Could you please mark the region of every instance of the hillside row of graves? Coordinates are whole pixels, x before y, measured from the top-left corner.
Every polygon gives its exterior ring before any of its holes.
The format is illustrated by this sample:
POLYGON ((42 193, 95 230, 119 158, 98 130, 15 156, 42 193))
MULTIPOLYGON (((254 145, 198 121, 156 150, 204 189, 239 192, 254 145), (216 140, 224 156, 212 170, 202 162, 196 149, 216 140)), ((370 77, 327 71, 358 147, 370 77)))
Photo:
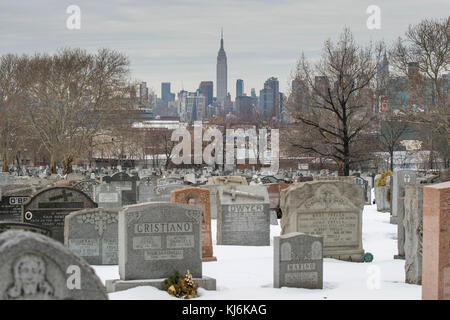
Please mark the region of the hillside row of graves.
POLYGON ((281 225, 281 234, 273 239, 273 288, 288 287, 323 289, 323 258, 330 258, 357 263, 370 262, 373 257, 364 250, 362 231, 364 205, 373 205, 372 192, 373 188, 378 212, 391 211, 391 222, 398 228, 398 254, 391 258, 405 260, 405 282, 422 285, 423 299, 450 299, 450 181, 448 170, 433 175, 409 170, 394 171, 383 185, 375 185, 380 177, 360 174, 344 177, 328 174, 300 175, 284 172, 277 176, 265 176, 258 172, 237 171, 228 176, 211 170, 199 172, 187 169, 158 173, 146 169, 126 172, 109 170, 101 173, 78 172, 66 176, 39 174, 22 177, 0 172, 0 299, 107 299, 109 293, 141 286, 152 286, 163 290, 163 281, 177 271, 182 275, 188 271, 204 290, 217 290, 217 280, 203 273, 202 264, 221 260, 214 255, 211 220, 217 220, 216 245, 237 246, 271 246, 270 225, 281 225), (118 265, 120 278, 107 280, 105 287, 92 269, 92 265, 118 265), (27 271, 35 273, 25 281, 27 271))

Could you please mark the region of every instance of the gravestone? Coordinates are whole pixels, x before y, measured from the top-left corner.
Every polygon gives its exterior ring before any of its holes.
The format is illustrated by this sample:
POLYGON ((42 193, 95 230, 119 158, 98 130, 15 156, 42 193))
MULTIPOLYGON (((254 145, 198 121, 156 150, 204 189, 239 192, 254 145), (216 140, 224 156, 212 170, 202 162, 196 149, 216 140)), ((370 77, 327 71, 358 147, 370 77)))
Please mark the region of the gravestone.
POLYGON ((312 181, 338 181, 350 183, 354 183, 354 177, 350 176, 314 176, 312 181))
POLYGON ((137 181, 139 181, 139 176, 131 176, 123 172, 119 172, 110 177, 109 176, 103 177, 103 181, 108 184, 116 188, 122 192, 121 196, 122 200, 122 206, 137 204, 138 200, 137 181))
POLYGON ((298 232, 313 235, 322 235, 324 239, 324 257, 334 258, 347 261, 363 262, 364 251, 362 244, 362 215, 364 204, 364 190, 353 183, 353 177, 349 182, 334 180, 314 181, 295 184, 281 191, 280 206, 283 214, 281 219, 282 235, 294 232, 298 232))
POLYGON ((217 187, 219 186, 213 185, 202 185, 201 187, 209 190, 210 192, 210 203, 211 219, 217 219, 217 187))
POLYGON ((172 191, 179 189, 184 187, 184 185, 176 184, 168 184, 166 185, 159 185, 155 187, 155 194, 148 200, 151 202, 170 202, 170 195, 172 191))
MULTIPOLYGON (((403 215, 404 207, 403 209, 404 193, 404 185, 412 185, 416 184, 416 177, 417 175, 415 171, 407 170, 399 170, 393 172, 393 176, 390 178, 391 194, 391 217, 390 222, 393 224, 397 224, 397 222, 403 220, 403 215)), ((402 256, 404 254, 399 254, 402 256)))
POLYGON ((209 261, 217 261, 217 258, 213 256, 212 235, 211 229, 210 198, 210 192, 208 189, 191 187, 186 187, 184 188, 178 189, 171 192, 171 202, 176 203, 181 203, 188 204, 196 206, 202 210, 202 261, 206 262, 209 261))
POLYGON ((270 209, 273 210, 278 210, 279 208, 280 200, 280 196, 281 190, 288 188, 291 184, 283 183, 274 183, 272 184, 267 184, 265 185, 268 191, 270 202, 270 209))
POLYGON ((5 172, 0 172, 0 187, 6 185, 12 184, 12 177, 9 173, 5 172))
POLYGON ((218 216, 217 221, 217 245, 266 246, 270 245, 270 205, 269 196, 266 187, 262 186, 253 186, 238 185, 231 187, 219 187, 217 199, 218 216))
POLYGON ((32 187, 27 188, 19 189, 14 189, 6 191, 1 197, 0 206, 0 221, 9 221, 22 222, 22 206, 25 202, 29 200, 31 195, 36 189, 32 187))
POLYGON ((0 299, 11 300, 108 300, 105 288, 93 269, 82 259, 72 253, 60 243, 46 236, 36 233, 19 230, 10 230, 0 234, 0 299))
POLYGON ((277 212, 273 210, 270 210, 270 225, 278 225, 278 219, 277 212))
POLYGON ((207 185, 214 185, 229 186, 244 185, 248 185, 247 181, 244 177, 240 176, 213 176, 213 177, 208 178, 207 185))
POLYGON ((310 235, 295 232, 275 237, 274 238, 274 288, 289 287, 316 289, 323 289, 323 237, 310 235))
POLYGON ((290 184, 284 183, 273 183, 269 184, 265 184, 269 194, 270 204, 270 224, 273 225, 278 225, 278 214, 280 214, 281 210, 279 206, 280 200, 280 193, 283 189, 287 188, 291 185, 290 184))
POLYGON ((89 208, 96 208, 97 204, 92 201, 88 196, 79 190, 67 187, 52 187, 40 191, 32 196, 22 207, 22 221, 28 223, 52 230, 52 237, 60 242, 64 242, 64 219, 67 214, 76 211, 89 208))
POLYGON ((377 211, 384 212, 389 212, 390 210, 390 202, 388 198, 388 196, 390 188, 389 186, 375 186, 375 196, 377 208, 377 211))
POLYGON ((395 218, 395 222, 397 225, 397 234, 398 254, 394 255, 394 259, 404 259, 405 254, 404 249, 405 234, 404 229, 403 221, 404 217, 404 208, 405 186, 408 185, 416 185, 416 180, 417 174, 415 171, 407 170, 402 170, 393 172, 393 182, 392 205, 392 218, 395 218))
POLYGON ((85 176, 83 174, 77 173, 69 173, 71 174, 67 174, 66 179, 68 181, 81 181, 85 180, 85 176))
POLYGON ((407 283, 420 285, 422 280, 422 259, 423 227, 423 185, 407 185, 405 188, 405 197, 404 202, 405 213, 403 223, 405 234, 404 251, 405 249, 405 282, 407 283))
POLYGON ((450 252, 449 248, 450 244, 450 182, 444 182, 423 187, 423 255, 422 278, 422 299, 427 300, 450 300, 450 252))
POLYGON ((200 209, 194 206, 175 203, 147 203, 124 207, 119 213, 119 272, 121 280, 160 279, 168 277, 176 271, 185 274, 189 269, 194 278, 202 278, 202 260, 201 233, 202 213, 200 209))
POLYGON ((90 180, 84 180, 79 182, 72 187, 83 192, 87 195, 92 199, 94 199, 94 187, 100 184, 97 180, 93 179, 88 179, 90 180))
POLYGON ((180 179, 182 178, 169 177, 167 178, 161 178, 157 180, 157 186, 174 185, 184 185, 184 180, 180 179))
POLYGON ((371 192, 369 186, 369 182, 366 180, 358 176, 355 176, 354 179, 354 183, 359 186, 363 188, 364 190, 365 204, 370 205, 371 203, 371 192))
POLYGON ((34 225, 20 222, 16 222, 4 221, 0 223, 0 233, 4 232, 8 230, 21 230, 39 233, 49 237, 51 237, 51 230, 34 225))
POLYGON ((70 214, 65 217, 64 232, 64 244, 75 254, 83 258, 91 265, 118 265, 118 211, 110 209, 96 208, 77 211, 70 214))
POLYGON ((94 199, 100 208, 101 207, 111 209, 118 209, 122 207, 122 190, 116 186, 111 184, 102 184, 94 187, 94 199))
POLYGON ((265 176, 260 179, 262 184, 272 184, 281 183, 281 181, 277 178, 273 176, 265 176))
POLYGON ((157 179, 156 176, 148 176, 150 177, 145 177, 141 178, 138 188, 139 190, 139 203, 142 203, 149 202, 151 197, 152 198, 155 194, 155 190, 156 184, 157 179))

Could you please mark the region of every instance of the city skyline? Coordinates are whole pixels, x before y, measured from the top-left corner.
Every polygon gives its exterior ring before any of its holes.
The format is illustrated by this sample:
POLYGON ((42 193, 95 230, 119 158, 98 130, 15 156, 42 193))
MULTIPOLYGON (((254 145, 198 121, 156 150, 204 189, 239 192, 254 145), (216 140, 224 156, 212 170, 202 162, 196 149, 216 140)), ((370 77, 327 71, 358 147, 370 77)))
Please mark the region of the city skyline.
MULTIPOLYGON (((361 1, 357 3, 347 0, 341 1, 338 8, 320 0, 313 2, 285 0, 276 1, 254 0, 207 1, 203 0, 146 1, 124 0, 113 3, 104 1, 86 2, 43 0, 38 3, 21 0, 13 1, 3 1, 0 5, 0 39, 5 45, 0 48, 0 54, 10 53, 27 54, 38 52, 53 53, 58 49, 66 47, 79 47, 93 53, 102 46, 124 52, 130 59, 131 78, 139 82, 147 82, 147 87, 159 96, 162 82, 171 82, 174 94, 181 90, 196 91, 201 81, 214 81, 214 94, 216 90, 216 69, 217 47, 222 26, 224 31, 228 64, 228 91, 234 99, 236 80, 243 79, 245 83, 245 92, 248 96, 252 87, 258 92, 266 80, 273 76, 280 80, 280 92, 286 92, 290 85, 290 75, 303 50, 308 58, 317 58, 327 38, 335 39, 346 25, 351 29, 357 41, 364 42, 382 40, 389 42, 404 34, 410 24, 419 22, 423 17, 423 2, 361 1), (67 15, 66 10, 69 5, 78 5, 81 10, 81 30, 67 30, 66 25, 67 15), (381 30, 368 30, 365 24, 369 15, 365 11, 370 4, 378 5, 381 10, 381 30)), ((427 18, 443 18, 450 7, 448 1, 434 0, 427 2, 427 18)))

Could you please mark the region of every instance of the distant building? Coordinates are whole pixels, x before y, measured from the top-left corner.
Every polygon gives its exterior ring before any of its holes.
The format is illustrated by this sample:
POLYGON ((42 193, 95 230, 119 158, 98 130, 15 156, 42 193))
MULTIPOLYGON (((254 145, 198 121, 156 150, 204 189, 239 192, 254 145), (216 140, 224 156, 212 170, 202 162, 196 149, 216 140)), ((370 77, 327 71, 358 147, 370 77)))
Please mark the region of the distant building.
POLYGON ((149 101, 149 93, 148 89, 147 84, 146 82, 141 82, 139 86, 139 95, 140 101, 141 103, 145 103, 149 101))
POLYGON ((236 97, 235 106, 236 111, 236 115, 243 121, 251 121, 255 119, 254 108, 253 100, 252 97, 251 97, 243 95, 242 96, 236 97))
POLYGON ((202 94, 206 99, 206 105, 208 106, 212 104, 213 102, 213 81, 203 81, 200 83, 199 90, 200 94, 202 94))
POLYGON ((252 102, 254 105, 258 105, 258 97, 257 97, 255 88, 252 88, 251 90, 251 94, 252 102))
POLYGON ((162 83, 161 84, 161 100, 163 101, 164 105, 167 109, 168 106, 168 103, 175 100, 175 94, 171 93, 171 83, 169 82, 164 82, 162 83))
POLYGON ((242 79, 238 79, 236 83, 236 99, 241 96, 243 96, 244 90, 244 83, 242 79))
POLYGON ((279 83, 277 78, 271 76, 264 84, 264 89, 261 90, 260 93, 259 103, 260 111, 265 119, 268 120, 274 118, 279 119, 280 96, 279 93, 279 83))
POLYGON ((224 48, 223 33, 222 31, 221 40, 221 44, 220 49, 218 53, 217 60, 216 72, 217 80, 216 82, 217 86, 217 100, 218 104, 222 105, 225 103, 227 96, 227 59, 226 54, 224 48))
POLYGON ((324 76, 315 76, 315 80, 314 85, 316 90, 323 96, 327 96, 328 94, 328 90, 330 87, 330 85, 328 77, 324 76))
POLYGON ((386 51, 384 54, 383 60, 377 64, 377 71, 376 76, 377 84, 377 88, 380 92, 380 93, 385 95, 386 94, 385 90, 386 90, 389 79, 389 62, 387 58, 386 51))
POLYGON ((181 111, 180 115, 180 119, 186 122, 193 123, 191 122, 197 121, 206 120, 206 99, 203 95, 199 95, 195 93, 184 93, 182 97, 180 107, 181 111))

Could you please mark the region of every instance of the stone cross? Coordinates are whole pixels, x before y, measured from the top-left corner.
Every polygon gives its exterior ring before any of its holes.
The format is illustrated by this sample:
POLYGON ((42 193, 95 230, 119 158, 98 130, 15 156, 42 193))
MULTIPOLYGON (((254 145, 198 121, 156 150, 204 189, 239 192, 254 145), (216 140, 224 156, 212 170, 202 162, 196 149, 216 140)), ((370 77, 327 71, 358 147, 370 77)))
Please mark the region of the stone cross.
POLYGON ((237 196, 245 197, 250 198, 262 200, 266 199, 265 198, 263 195, 259 195, 246 192, 238 191, 234 189, 227 189, 229 190, 224 190, 223 193, 226 194, 231 195, 232 200, 235 201, 237 196))

